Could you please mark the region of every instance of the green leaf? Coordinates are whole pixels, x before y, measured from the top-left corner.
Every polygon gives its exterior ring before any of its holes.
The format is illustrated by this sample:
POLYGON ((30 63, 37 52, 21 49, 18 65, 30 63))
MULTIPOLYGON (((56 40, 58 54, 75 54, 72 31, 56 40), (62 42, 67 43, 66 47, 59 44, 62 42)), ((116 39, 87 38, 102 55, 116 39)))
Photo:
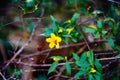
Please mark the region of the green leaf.
POLYGON ((53 30, 50 28, 44 28, 44 34, 43 35, 47 37, 49 37, 52 32, 53 34, 53 30))
POLYGON ((55 32, 57 32, 59 28, 59 26, 56 19, 52 16, 49 17, 51 17, 53 30, 55 32))
POLYGON ((66 71, 69 76, 71 73, 71 67, 69 63, 67 61, 65 64, 66 71))
POLYGON ((119 58, 120 58, 120 54, 119 54, 114 57, 119 58))
POLYGON ((74 0, 67 0, 67 1, 69 4, 73 4, 74 2, 74 0))
POLYGON ((75 43, 77 42, 77 39, 72 37, 71 36, 70 40, 75 43))
POLYGON ((75 13, 72 18, 72 20, 71 18, 72 24, 76 24, 76 22, 80 14, 79 13, 75 13))
POLYGON ((95 60, 94 64, 97 70, 101 73, 103 72, 103 69, 101 63, 100 64, 99 60, 95 59, 95 60))
POLYGON ((120 46, 118 45, 116 45, 115 47, 120 53, 120 46))
POLYGON ((79 72, 75 74, 74 78, 78 78, 86 74, 86 73, 87 72, 83 71, 80 70, 79 72))
POLYGON ((68 45, 68 39, 66 38, 62 38, 63 42, 65 42, 66 45, 68 45))
POLYGON ((54 58, 60 58, 58 59, 63 60, 65 58, 61 56, 51 56, 53 57, 49 57, 53 59, 54 58))
POLYGON ((84 63, 85 60, 86 62, 87 56, 85 51, 80 57, 80 60, 79 61, 83 63, 84 63))
POLYGON ((78 55, 74 52, 72 52, 73 58, 77 61, 80 59, 78 55))
POLYGON ((94 64, 94 58, 93 51, 88 51, 87 54, 89 63, 92 65, 94 64))
POLYGON ((92 28, 87 28, 86 26, 83 30, 83 32, 90 33, 94 33, 96 30, 92 28))
POLYGON ((101 20, 97 21, 97 24, 98 28, 102 28, 103 26, 103 24, 101 20))
POLYGON ((101 80, 101 76, 102 77, 100 73, 98 72, 97 72, 94 74, 95 80, 101 80))
POLYGON ((50 16, 50 17, 52 21, 53 22, 57 22, 57 20, 52 16, 50 16))
POLYGON ((58 61, 54 62, 53 62, 48 70, 48 74, 49 74, 54 71, 55 71, 58 64, 58 61))
POLYGON ((114 48, 114 40, 113 39, 109 37, 108 39, 107 37, 107 40, 111 47, 114 48))
POLYGON ((102 30, 102 37, 104 37, 107 33, 107 31, 102 30))
POLYGON ((88 80, 95 80, 92 74, 88 74, 88 80))
POLYGON ((30 32, 30 34, 33 30, 34 25, 33 24, 29 24, 29 28, 30 32))
POLYGON ((108 17, 109 18, 105 18, 104 21, 105 22, 113 21, 111 22, 115 23, 115 20, 112 18, 108 17))

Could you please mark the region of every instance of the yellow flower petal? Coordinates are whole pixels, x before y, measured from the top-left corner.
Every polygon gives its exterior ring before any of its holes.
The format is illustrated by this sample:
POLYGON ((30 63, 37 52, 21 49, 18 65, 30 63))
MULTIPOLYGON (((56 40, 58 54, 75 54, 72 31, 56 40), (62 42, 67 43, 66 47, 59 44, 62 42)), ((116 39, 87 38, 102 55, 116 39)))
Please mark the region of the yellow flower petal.
POLYGON ((97 71, 93 68, 91 68, 90 72, 93 73, 95 73, 97 71))
POLYGON ((69 34, 73 31, 74 27, 72 28, 70 28, 66 29, 67 33, 69 34))
POLYGON ((52 42, 52 43, 49 44, 49 47, 52 48, 56 45, 52 42))
POLYGON ((67 60, 67 56, 66 55, 64 59, 65 59, 66 62, 67 60))
POLYGON ((47 42, 51 42, 52 41, 51 38, 47 38, 46 41, 47 42))
POLYGON ((61 42, 62 40, 60 37, 56 37, 56 40, 57 42, 61 42))
POLYGON ((57 43, 56 46, 57 49, 60 48, 59 43, 57 43))
POLYGON ((71 23, 71 20, 68 20, 68 23, 71 23))
POLYGON ((87 26, 90 28, 96 29, 97 31, 97 26, 90 24, 92 25, 87 26))
POLYGON ((62 33, 63 31, 64 30, 60 29, 59 28, 58 33, 62 33))
POLYGON ((56 57, 52 59, 55 61, 59 61, 61 59, 56 57))
POLYGON ((56 37, 55 34, 51 33, 51 38, 55 39, 54 38, 56 37))

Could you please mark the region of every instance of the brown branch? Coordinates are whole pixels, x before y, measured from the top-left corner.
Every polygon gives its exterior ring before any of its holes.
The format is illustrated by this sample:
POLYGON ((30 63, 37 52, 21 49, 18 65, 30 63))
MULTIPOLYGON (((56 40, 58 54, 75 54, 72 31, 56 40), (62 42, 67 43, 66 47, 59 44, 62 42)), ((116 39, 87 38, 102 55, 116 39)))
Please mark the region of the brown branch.
POLYGON ((31 35, 26 43, 18 50, 15 54, 9 61, 10 62, 7 62, 5 66, 4 66, 2 70, 5 70, 16 57, 22 52, 25 47, 29 45, 32 40, 34 34, 37 27, 41 21, 42 18, 44 13, 44 9, 42 7, 42 15, 41 13, 40 18, 35 24, 32 32, 31 35))
MULTIPOLYGON (((22 55, 24 56, 20 59, 22 59, 30 57, 42 54, 44 54, 44 55, 48 54, 49 51, 53 51, 58 49, 54 48, 52 49, 47 49, 40 52, 37 52, 33 54, 33 53, 25 55, 22 55)), ((59 48, 60 49, 69 48, 69 47, 82 46, 86 44, 85 42, 79 42, 81 43, 74 44, 64 45, 59 48)), ((99 43, 106 42, 106 40, 104 39, 102 40, 96 40, 92 43, 88 43, 88 44, 99 43)))
MULTIPOLYGON (((18 62, 16 61, 15 63, 27 66, 34 67, 50 67, 52 65, 50 64, 33 64, 22 62, 18 62)), ((65 62, 61 62, 63 63, 59 63, 58 66, 62 66, 65 65, 65 62)), ((74 62, 69 62, 71 64, 74 62)))
MULTIPOLYGON (((27 66, 36 67, 50 67, 52 65, 50 64, 32 64, 19 61, 17 62, 16 60, 15 63, 27 66)), ((108 58, 105 58, 97 59, 101 61, 110 60, 108 61, 112 60, 115 60, 120 59, 120 58, 112 57, 108 58)), ((62 66, 65 65, 65 62, 61 62, 63 63, 59 63, 58 66, 62 66)), ((69 61, 69 65, 70 64, 74 63, 71 61, 70 62, 71 58, 69 61)))

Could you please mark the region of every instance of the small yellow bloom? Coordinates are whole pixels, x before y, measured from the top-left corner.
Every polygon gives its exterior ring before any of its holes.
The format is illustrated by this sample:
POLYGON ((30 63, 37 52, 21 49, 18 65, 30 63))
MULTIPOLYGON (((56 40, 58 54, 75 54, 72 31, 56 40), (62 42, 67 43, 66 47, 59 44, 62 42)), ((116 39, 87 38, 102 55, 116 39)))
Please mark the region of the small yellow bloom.
POLYGON ((54 57, 53 60, 55 61, 59 61, 60 59, 61 58, 54 57))
POLYGON ((63 31, 64 30, 60 29, 59 28, 58 33, 62 33, 63 31))
POLYGON ((57 36, 53 33, 52 32, 50 38, 47 38, 46 41, 47 42, 49 43, 49 47, 52 48, 54 47, 59 48, 60 47, 59 44, 62 40, 61 37, 57 36))
POLYGON ((67 56, 64 57, 65 61, 67 61, 67 56))
POLYGON ((91 68, 90 73, 95 73, 97 71, 93 68, 91 68))
POLYGON ((69 34, 74 30, 74 26, 73 28, 70 28, 66 29, 67 33, 69 34))
POLYGON ((71 20, 66 21, 69 23, 71 23, 71 20))
POLYGON ((87 26, 90 28, 96 29, 97 31, 97 26, 90 24, 92 25, 87 26))

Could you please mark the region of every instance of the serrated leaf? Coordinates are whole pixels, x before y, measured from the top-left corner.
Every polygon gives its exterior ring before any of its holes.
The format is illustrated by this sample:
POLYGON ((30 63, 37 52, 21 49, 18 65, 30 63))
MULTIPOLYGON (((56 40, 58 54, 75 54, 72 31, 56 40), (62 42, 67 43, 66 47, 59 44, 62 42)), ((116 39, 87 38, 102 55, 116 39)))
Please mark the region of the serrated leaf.
POLYGON ((75 74, 74 78, 78 78, 86 74, 87 73, 83 71, 79 71, 79 72, 75 74))
POLYGON ((75 13, 72 18, 72 20, 71 18, 72 24, 76 24, 76 22, 80 14, 79 13, 75 13))
POLYGON ((57 60, 56 62, 53 62, 48 70, 48 74, 49 74, 54 71, 55 71, 58 64, 57 60))
POLYGON ((97 70, 101 73, 103 72, 103 69, 101 63, 100 64, 99 60, 95 59, 95 60, 94 64, 97 70))
POLYGON ((77 61, 80 59, 78 55, 74 52, 72 52, 73 58, 77 61))
POLYGON ((69 76, 71 73, 71 67, 69 63, 67 61, 65 64, 66 71, 69 76))
POLYGON ((114 45, 114 40, 113 39, 109 37, 110 38, 107 38, 108 43, 109 43, 112 48, 116 45, 114 45))

